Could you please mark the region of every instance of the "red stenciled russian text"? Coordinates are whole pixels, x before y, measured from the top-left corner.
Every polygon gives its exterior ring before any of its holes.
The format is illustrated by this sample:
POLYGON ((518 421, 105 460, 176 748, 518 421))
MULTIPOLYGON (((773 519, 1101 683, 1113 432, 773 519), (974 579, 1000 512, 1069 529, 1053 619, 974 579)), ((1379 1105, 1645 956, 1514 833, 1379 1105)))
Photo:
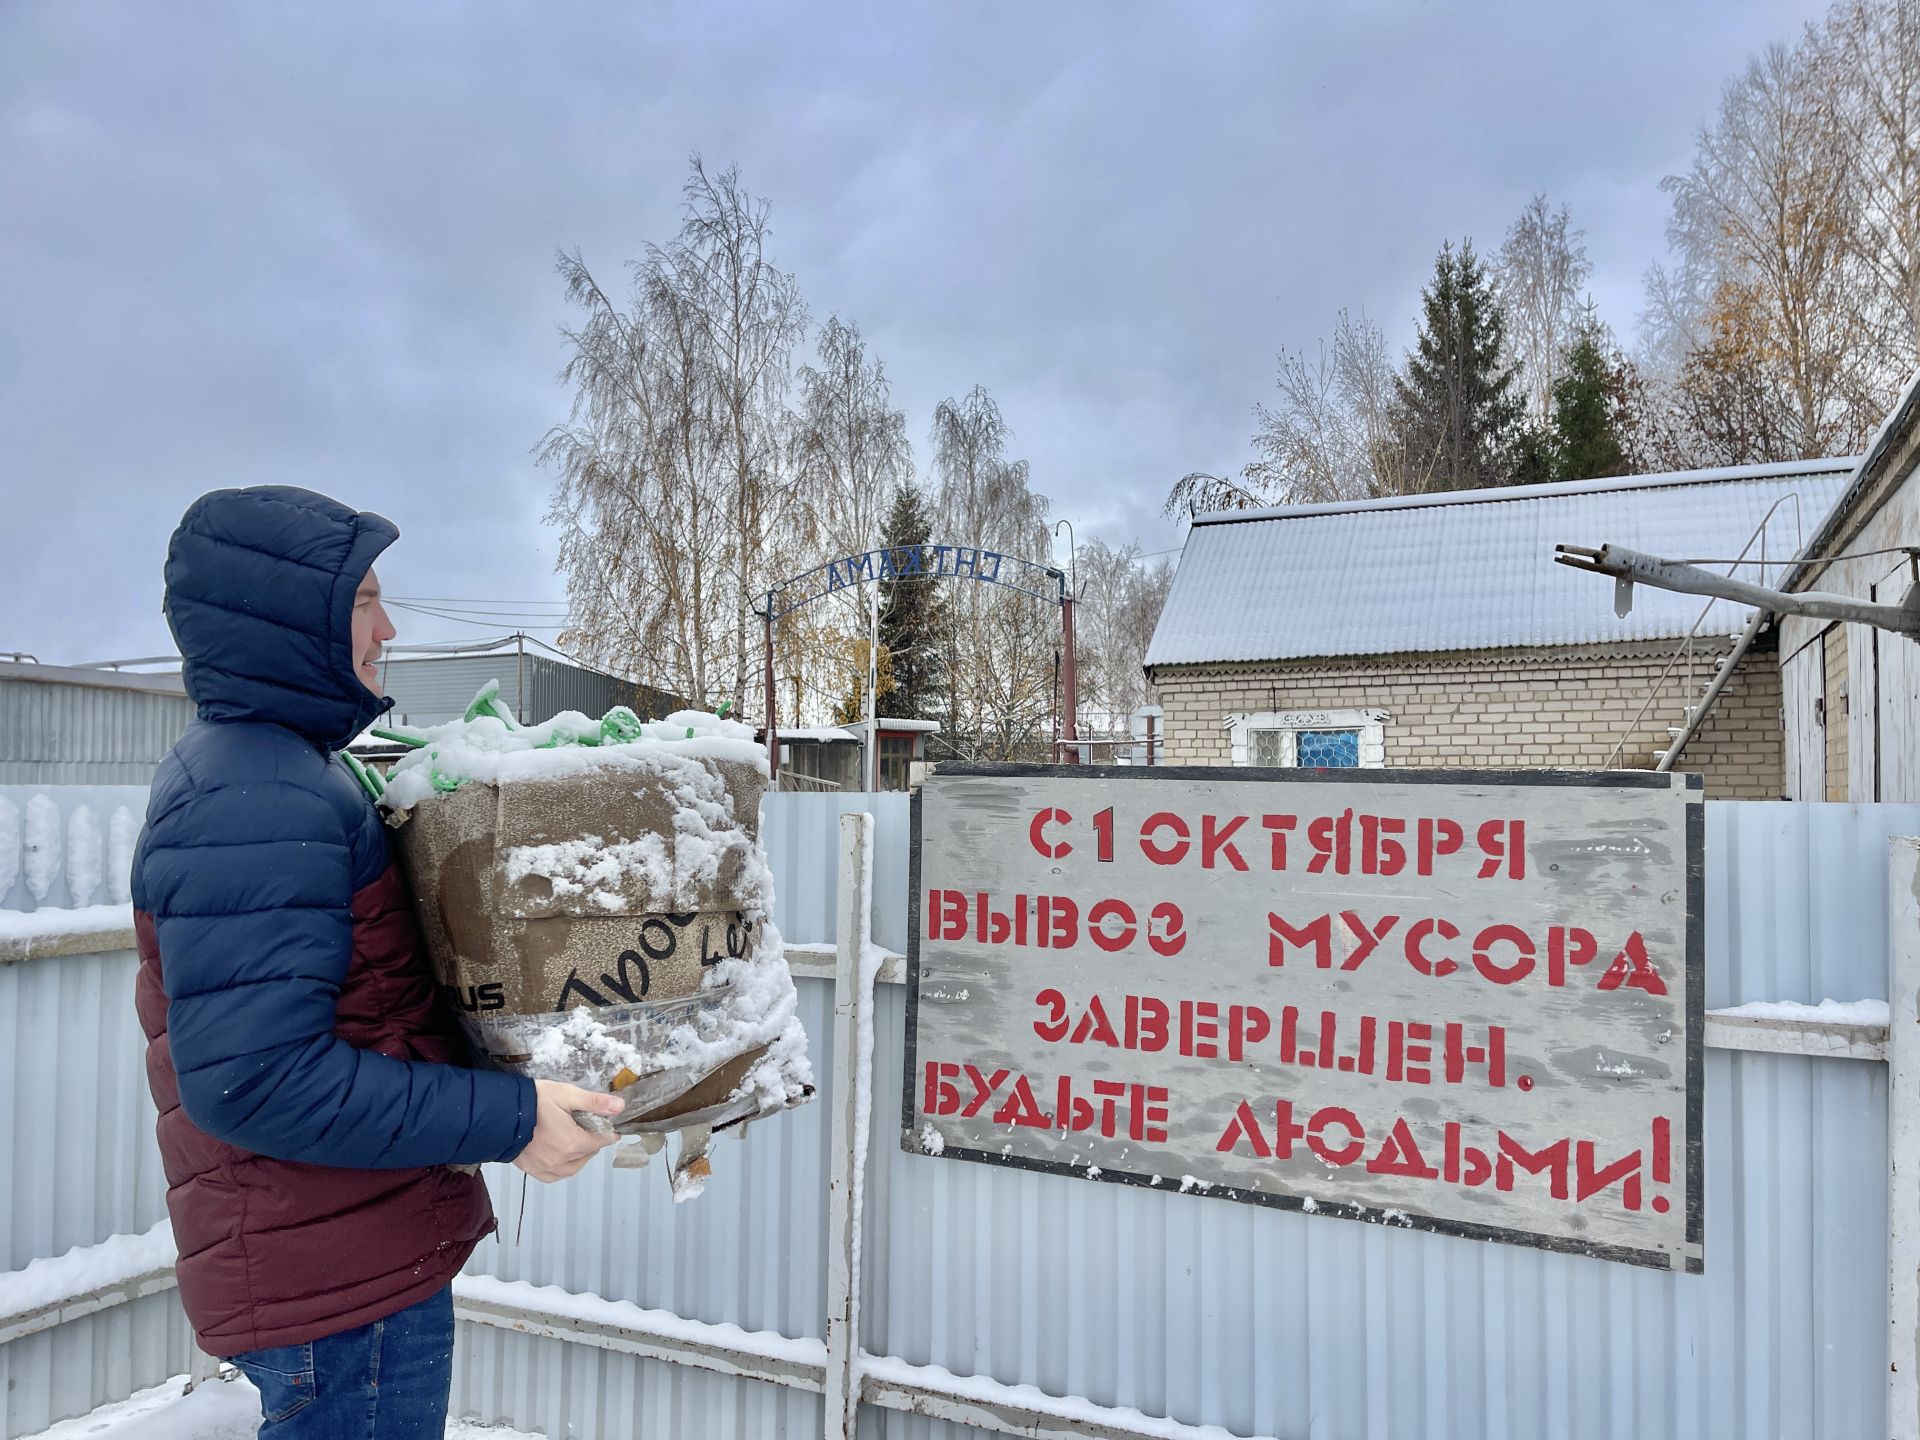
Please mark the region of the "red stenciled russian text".
POLYGON ((1111 954, 1144 948, 1166 958, 1181 953, 1187 942, 1185 916, 1178 903, 1162 901, 1142 909, 1115 897, 1084 904, 1066 895, 1017 895, 997 898, 985 892, 929 889, 924 907, 927 939, 935 941, 975 941, 987 944, 1062 950, 1086 943, 1111 954))
POLYGON ((1452 921, 1439 917, 1407 917, 1396 914, 1368 916, 1349 910, 1296 919, 1269 911, 1268 964, 1279 968, 1292 959, 1306 959, 1317 969, 1357 970, 1378 954, 1385 961, 1397 956, 1418 973, 1439 979, 1462 972, 1496 985, 1514 985, 1538 974, 1550 988, 1564 987, 1579 977, 1574 972, 1588 974, 1596 990, 1638 989, 1653 995, 1667 995, 1668 986, 1640 931, 1629 932, 1603 967, 1587 969, 1602 953, 1595 933, 1581 926, 1558 924, 1534 930, 1503 922, 1484 926, 1470 935, 1452 921))
POLYGON ((1073 1004, 1058 988, 1048 987, 1035 994, 1033 1031, 1042 1042, 1243 1063, 1264 1058, 1301 1068, 1385 1078, 1389 1083, 1508 1086, 1506 1027, 1372 1016, 1343 1017, 1331 1009, 1312 1010, 1288 1004, 1271 1013, 1261 1006, 1190 999, 1170 1001, 1149 995, 1093 996, 1073 1004))
MULTIPOLYGON (((1357 812, 1350 807, 1335 815, 1182 813, 1171 810, 1156 811, 1141 821, 1131 839, 1143 856, 1153 864, 1245 873, 1255 869, 1391 877, 1407 872, 1430 878, 1454 856, 1478 879, 1526 879, 1526 821, 1515 818, 1493 818, 1474 822, 1442 817, 1410 817, 1357 812)), ((1077 853, 1074 815, 1055 805, 1037 810, 1028 823, 1030 847, 1043 858, 1056 861, 1077 853)), ((1113 861, 1117 830, 1112 807, 1088 817, 1096 863, 1113 861)))
POLYGON ((1413 1121, 1403 1115, 1367 1127, 1350 1108, 1331 1104, 1307 1112, 1282 1097, 1269 1110, 1242 1099, 1235 1105, 1216 1143, 1216 1151, 1280 1163, 1307 1158, 1333 1170, 1359 1165, 1369 1174, 1423 1180, 1510 1193, 1521 1187, 1544 1190, 1549 1199, 1581 1204, 1603 1197, 1634 1213, 1649 1205, 1657 1213, 1667 1213, 1672 1202, 1662 1189, 1672 1182, 1672 1122, 1667 1117, 1654 1118, 1647 1143, 1624 1151, 1603 1151, 1595 1140, 1566 1137, 1530 1141, 1501 1128, 1476 1136, 1460 1122, 1413 1121))
POLYGON ((1082 1080, 1063 1073, 1050 1081, 1002 1068, 985 1069, 969 1062, 927 1061, 923 1068, 922 1111, 931 1118, 988 1119, 992 1124, 1125 1138, 1144 1143, 1164 1143, 1167 1139, 1169 1096, 1167 1087, 1106 1079, 1082 1080))

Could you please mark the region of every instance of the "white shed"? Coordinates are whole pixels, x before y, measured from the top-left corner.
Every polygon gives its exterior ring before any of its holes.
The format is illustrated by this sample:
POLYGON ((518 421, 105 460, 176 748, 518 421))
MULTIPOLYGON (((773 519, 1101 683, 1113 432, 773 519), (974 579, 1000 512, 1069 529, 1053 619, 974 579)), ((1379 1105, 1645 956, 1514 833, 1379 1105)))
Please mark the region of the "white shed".
MULTIPOLYGON (((1788 616, 1781 621, 1781 663, 1785 726, 1785 795, 1798 801, 1920 801, 1920 646, 1899 634, 1862 625, 1788 616)), ((1853 472, 1840 501, 1806 547, 1805 558, 1781 587, 1791 591, 1819 590, 1884 604, 1900 604, 1920 574, 1920 375, 1917 371, 1853 472)))

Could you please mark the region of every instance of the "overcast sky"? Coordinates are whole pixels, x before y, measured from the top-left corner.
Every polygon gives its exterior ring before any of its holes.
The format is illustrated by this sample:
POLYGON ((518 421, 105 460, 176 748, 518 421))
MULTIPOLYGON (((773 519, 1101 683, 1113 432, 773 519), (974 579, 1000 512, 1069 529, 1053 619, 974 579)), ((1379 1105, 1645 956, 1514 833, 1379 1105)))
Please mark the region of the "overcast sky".
MULTIPOLYGON (((1403 347, 1437 244, 1469 234, 1488 250, 1534 191, 1568 203, 1587 234, 1602 315, 1630 333, 1646 265, 1664 252, 1662 176, 1683 166, 1724 82, 1767 42, 1791 38, 1820 8, 1808 3, 1433 3, 979 4, 162 5, 5 1, 0 28, 0 648, 71 662, 171 651, 158 603, 165 538, 201 491, 260 482, 308 485, 397 520, 404 539, 381 568, 390 593, 521 602, 561 597, 534 445, 566 411, 554 251, 577 246, 603 279, 675 227, 688 154, 733 164, 773 209, 772 258, 795 275, 815 317, 857 321, 888 368, 924 467, 932 406, 979 383, 995 394, 1040 490, 1082 536, 1172 548, 1181 530, 1158 516, 1168 485, 1190 469, 1237 470, 1281 347, 1314 344, 1341 305, 1365 307, 1403 347)), ((402 641, 484 632, 408 615, 402 641)))

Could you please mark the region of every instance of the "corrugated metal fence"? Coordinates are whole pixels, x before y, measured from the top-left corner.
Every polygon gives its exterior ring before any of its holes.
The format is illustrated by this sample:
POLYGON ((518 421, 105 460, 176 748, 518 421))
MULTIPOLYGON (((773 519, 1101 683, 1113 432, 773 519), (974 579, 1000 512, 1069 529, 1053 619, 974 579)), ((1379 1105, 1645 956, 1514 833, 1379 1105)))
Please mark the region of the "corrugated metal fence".
MULTIPOLYGON (((0 964, 0 1072, 9 1080, 0 1107, 0 1238, 8 1271, 119 1235, 141 1233, 165 1217, 164 1181, 153 1136, 154 1112, 144 1076, 144 1042, 131 1004, 137 958, 125 949, 0 964)), ((176 1299, 171 1292, 152 1295, 0 1345, 0 1414, 7 1436, 30 1433, 186 1371, 193 1343, 176 1299)), ((134 820, 145 812, 146 788, 131 785, 37 787, 0 785, 0 829, 9 805, 25 840, 58 849, 45 859, 45 894, 36 898, 21 864, 12 879, 0 872, 0 911, 69 907, 73 898, 67 877, 70 841, 98 833, 101 879, 93 903, 124 899, 125 874, 110 873, 112 816, 124 807, 134 820), (83 806, 95 823, 73 825, 83 806)), ((0 1279, 0 1311, 5 1309, 5 1279, 0 1279)))
POLYGON ((0 785, 64 785, 119 784, 146 785, 160 761, 194 717, 195 707, 185 696, 151 689, 39 681, 31 678, 34 667, 0 664, 0 785))
MULTIPOLYGON (((1452 1440, 1790 1436, 1885 1437, 1887 1071, 1876 1062, 1717 1050, 1708 1059, 1707 1273, 1677 1276, 1523 1249, 903 1154, 894 1124, 901 1087, 902 986, 878 986, 872 1130, 866 1171, 862 1348, 869 1353, 1255 1435, 1452 1440)), ((659 1171, 597 1167, 571 1184, 522 1190, 516 1171, 493 1175, 503 1233, 475 1256, 472 1271, 634 1302, 693 1320, 819 1339, 826 1305, 830 1116, 818 1102, 719 1145, 706 1196, 676 1208, 659 1171)), ((126 956, 87 956, 0 966, 0 1034, 15 1067, 4 1118, 11 1264, 159 1217, 126 956)), ((1920 832, 1920 806, 1709 804, 1709 1004, 1886 996, 1888 836, 1920 832)), ((503 1329, 462 1324, 455 1411, 558 1435, 819 1435, 823 1413, 817 1393, 503 1329)), ((1 1348, 10 1436, 183 1367, 183 1339, 162 1295, 1 1348), (109 1365, 110 1341, 143 1335, 149 1364, 109 1365)), ((777 917, 790 946, 833 940, 836 824, 840 812, 870 807, 876 815, 874 940, 894 952, 905 946, 908 814, 905 796, 770 795, 765 829, 777 876, 777 917)), ((830 1094, 832 983, 799 982, 822 1095, 830 1094)), ((961 1431, 926 1416, 862 1409, 862 1435, 921 1438, 961 1431)))

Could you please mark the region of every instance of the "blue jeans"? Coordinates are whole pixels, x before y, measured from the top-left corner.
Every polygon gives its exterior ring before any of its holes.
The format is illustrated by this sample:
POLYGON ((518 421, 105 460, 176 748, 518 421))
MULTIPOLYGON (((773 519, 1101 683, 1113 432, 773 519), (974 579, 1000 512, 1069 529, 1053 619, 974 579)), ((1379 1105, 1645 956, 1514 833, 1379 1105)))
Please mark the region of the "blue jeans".
POLYGON ((455 1324, 450 1287, 428 1299, 377 1322, 304 1344, 252 1351, 231 1360, 259 1389, 262 1409, 260 1440, 441 1440, 449 1402, 455 1324))

